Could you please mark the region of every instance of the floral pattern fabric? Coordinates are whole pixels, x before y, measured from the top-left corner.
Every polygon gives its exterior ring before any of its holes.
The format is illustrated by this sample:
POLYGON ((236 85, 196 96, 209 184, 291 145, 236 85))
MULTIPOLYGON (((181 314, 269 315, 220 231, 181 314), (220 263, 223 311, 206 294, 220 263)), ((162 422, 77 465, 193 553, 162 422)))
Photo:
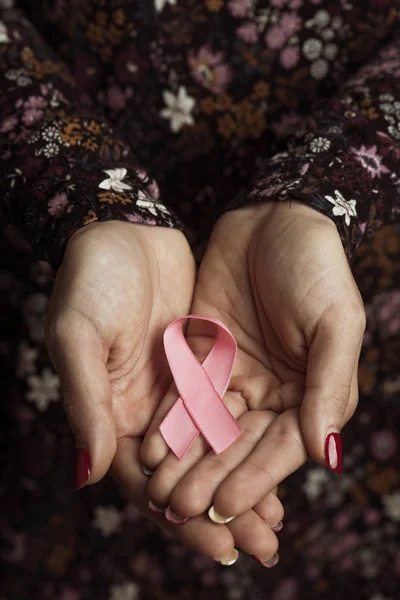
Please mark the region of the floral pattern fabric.
POLYGON ((400 232, 399 228, 400 78, 399 6, 396 0, 0 0, 0 204, 3 220, 14 223, 42 262, 37 262, 15 230, 4 226, 0 232, 0 360, 4 399, 1 405, 2 462, 0 535, 3 570, 0 600, 92 600, 203 600, 295 600, 312 599, 397 600, 400 587, 400 461, 399 432, 400 398, 400 232), (231 570, 200 557, 162 534, 122 498, 111 479, 75 494, 70 476, 74 446, 59 403, 59 382, 45 351, 43 321, 52 286, 52 273, 61 262, 66 242, 75 230, 97 220, 116 219, 185 229, 199 258, 217 215, 248 203, 294 199, 308 203, 335 220, 365 303, 368 321, 360 367, 360 408, 344 430, 345 463, 342 477, 310 463, 282 484, 280 492, 286 511, 278 567, 266 571, 245 555, 231 570))

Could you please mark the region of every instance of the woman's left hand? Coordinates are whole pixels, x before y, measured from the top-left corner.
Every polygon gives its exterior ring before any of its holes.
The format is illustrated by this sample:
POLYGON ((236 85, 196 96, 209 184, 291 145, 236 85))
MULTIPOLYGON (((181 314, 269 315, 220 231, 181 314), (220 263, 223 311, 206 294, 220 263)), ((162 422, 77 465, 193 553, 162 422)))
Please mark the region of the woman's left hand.
MULTIPOLYGON (((329 218, 302 204, 272 203, 226 213, 216 225, 200 268, 191 312, 220 319, 231 331, 238 342, 238 352, 231 381, 224 399, 231 411, 242 425, 242 434, 234 444, 219 455, 214 455, 200 435, 194 442, 189 453, 180 461, 169 451, 159 431, 160 423, 176 399, 176 391, 171 389, 160 406, 142 444, 141 457, 143 464, 156 471, 149 484, 148 493, 153 502, 160 505, 170 504, 175 513, 187 517, 199 516, 213 504, 216 512, 224 517, 237 516, 256 505, 281 481, 304 463, 308 456, 340 473, 342 464, 340 431, 355 410, 358 398, 358 363, 365 326, 365 315, 361 298, 348 264, 336 226, 329 218)), ((202 359, 211 345, 209 324, 195 320, 189 326, 188 341, 195 353, 202 359)))

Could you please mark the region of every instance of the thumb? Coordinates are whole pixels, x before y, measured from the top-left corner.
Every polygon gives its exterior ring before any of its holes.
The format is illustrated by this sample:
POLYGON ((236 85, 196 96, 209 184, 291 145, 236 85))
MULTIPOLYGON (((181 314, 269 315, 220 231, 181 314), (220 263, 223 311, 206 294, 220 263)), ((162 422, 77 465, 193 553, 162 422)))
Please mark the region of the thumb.
POLYGON ((354 412, 358 401, 358 363, 365 326, 365 311, 357 309, 343 317, 343 311, 332 311, 331 314, 325 313, 318 326, 309 351, 305 396, 302 403, 300 417, 302 434, 309 455, 321 464, 325 464, 333 471, 341 473, 343 464, 342 444, 340 434, 341 429, 354 412))
POLYGON ((85 485, 98 482, 108 471, 116 452, 116 430, 112 410, 112 395, 106 363, 108 352, 100 335, 89 319, 73 312, 58 317, 47 325, 46 338, 50 356, 60 378, 60 385, 66 416, 74 434, 78 450, 75 465, 75 485, 78 490, 85 485))

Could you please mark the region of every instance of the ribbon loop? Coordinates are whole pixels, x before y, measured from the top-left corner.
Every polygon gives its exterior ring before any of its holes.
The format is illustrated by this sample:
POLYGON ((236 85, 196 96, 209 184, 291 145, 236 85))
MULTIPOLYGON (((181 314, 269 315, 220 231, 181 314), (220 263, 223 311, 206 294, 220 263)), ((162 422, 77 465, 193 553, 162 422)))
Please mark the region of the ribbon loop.
POLYGON ((199 433, 201 432, 212 448, 217 454, 229 447, 239 436, 241 428, 222 400, 229 382, 236 354, 237 345, 233 336, 223 323, 215 319, 194 315, 190 315, 173 321, 166 329, 164 335, 164 346, 170 369, 180 396, 160 425, 161 434, 170 448, 178 458, 182 459, 199 433), (202 365, 189 348, 183 333, 183 322, 190 318, 211 322, 217 326, 217 336, 213 346, 202 365))

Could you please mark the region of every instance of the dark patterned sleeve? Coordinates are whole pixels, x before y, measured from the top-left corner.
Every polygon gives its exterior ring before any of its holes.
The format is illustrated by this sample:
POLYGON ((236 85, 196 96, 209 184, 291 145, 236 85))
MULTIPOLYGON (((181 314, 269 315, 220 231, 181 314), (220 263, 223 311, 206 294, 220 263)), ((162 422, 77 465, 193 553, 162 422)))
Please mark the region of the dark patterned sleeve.
POLYGON ((374 61, 365 66, 343 86, 337 95, 319 106, 289 141, 287 147, 267 161, 263 168, 256 176, 247 191, 235 200, 230 209, 268 200, 300 200, 328 216, 336 223, 349 260, 365 236, 370 234, 384 223, 399 221, 400 210, 400 38, 383 48, 374 61))
POLYGON ((158 185, 136 163, 129 148, 119 140, 89 99, 77 86, 66 69, 54 55, 20 11, 0 8, 0 209, 3 219, 17 226, 32 247, 38 257, 48 261, 55 270, 60 263, 66 243, 74 231, 92 222, 116 219, 130 222, 181 228, 179 221, 158 199, 158 185))

